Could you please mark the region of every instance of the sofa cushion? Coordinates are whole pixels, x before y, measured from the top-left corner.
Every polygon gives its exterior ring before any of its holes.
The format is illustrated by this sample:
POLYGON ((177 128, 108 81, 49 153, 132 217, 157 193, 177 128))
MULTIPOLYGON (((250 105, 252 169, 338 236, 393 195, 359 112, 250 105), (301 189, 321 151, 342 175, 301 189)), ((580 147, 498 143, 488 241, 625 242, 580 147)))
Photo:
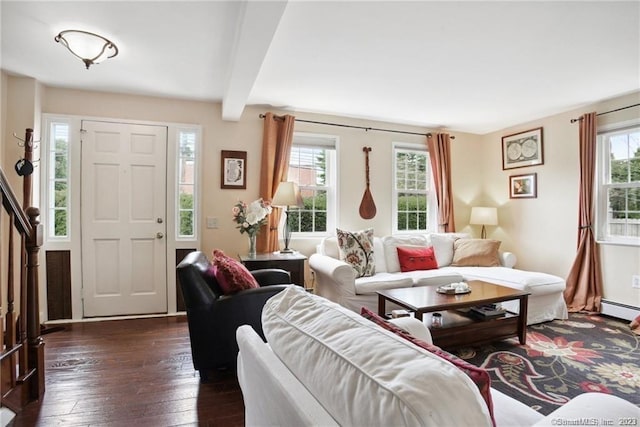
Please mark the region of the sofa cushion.
POLYGON ((438 346, 415 337, 397 326, 391 323, 366 307, 362 307, 361 312, 362 316, 387 330, 391 332, 436 355, 451 363, 468 375, 478 388, 490 412, 494 426, 495 424, 492 397, 490 392, 491 380, 487 371, 469 363, 443 350, 438 346))
POLYGON ((456 271, 463 275, 468 280, 481 280, 516 289, 529 292, 533 295, 541 295, 551 293, 562 292, 566 286, 565 280, 560 277, 545 273, 528 271, 503 267, 452 267, 451 270, 456 271))
POLYGON ((426 235, 422 234, 410 234, 406 235, 396 235, 386 236, 382 238, 382 241, 384 249, 384 254, 387 270, 390 273, 396 273, 401 271, 397 250, 397 246, 419 246, 424 247, 429 246, 426 235))
POLYGON ((501 242, 497 240, 485 239, 456 239, 454 242, 454 250, 453 259, 451 263, 452 266, 472 266, 489 267, 500 266, 499 253, 499 249, 501 242))
POLYGON ((421 270, 426 270, 437 269, 438 267, 435 256, 433 247, 398 246, 397 249, 400 267, 402 272, 421 270))
POLYGON ((404 277, 412 278, 413 286, 437 286, 446 285, 451 283, 463 281, 463 276, 458 272, 447 267, 443 269, 442 268, 431 270, 424 270, 401 273, 404 277))
POLYGON ((470 378, 452 364, 396 335, 382 329, 361 316, 323 298, 304 291, 301 287, 290 287, 267 301, 262 314, 263 327, 268 343, 279 358, 340 425, 438 425, 445 426, 456 425, 491 426, 491 418, 488 409, 477 388, 470 378))
POLYGON ((213 252, 213 263, 216 268, 215 275, 222 292, 226 295, 233 294, 245 289, 258 288, 259 285, 253 275, 249 272, 245 266, 238 261, 225 255, 221 250, 215 249, 213 252))
POLYGON ((375 259, 373 243, 373 228, 352 232, 339 229, 336 229, 338 245, 340 250, 340 259, 350 264, 357 271, 357 277, 371 276, 375 274, 375 259))
POLYGON ((355 286, 356 294, 360 295, 365 294, 372 294, 380 290, 399 288, 408 287, 412 287, 414 283, 411 277, 402 274, 378 273, 370 277, 364 277, 355 279, 355 286))
POLYGON ((441 268, 450 265, 453 259, 454 245, 454 241, 459 238, 468 238, 471 236, 467 233, 432 233, 427 236, 428 242, 434 249, 439 268, 441 268))

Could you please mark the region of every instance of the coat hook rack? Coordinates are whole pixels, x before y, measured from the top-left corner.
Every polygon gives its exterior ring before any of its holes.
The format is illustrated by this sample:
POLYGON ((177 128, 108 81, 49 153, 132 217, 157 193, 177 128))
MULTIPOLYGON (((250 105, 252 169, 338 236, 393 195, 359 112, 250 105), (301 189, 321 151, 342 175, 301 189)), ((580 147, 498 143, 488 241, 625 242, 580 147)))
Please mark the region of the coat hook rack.
POLYGON ((37 144, 40 143, 40 140, 36 141, 27 141, 27 140, 20 137, 14 132, 13 134, 14 138, 18 139, 20 141, 18 144, 19 147, 23 147, 26 145, 33 147, 37 144))

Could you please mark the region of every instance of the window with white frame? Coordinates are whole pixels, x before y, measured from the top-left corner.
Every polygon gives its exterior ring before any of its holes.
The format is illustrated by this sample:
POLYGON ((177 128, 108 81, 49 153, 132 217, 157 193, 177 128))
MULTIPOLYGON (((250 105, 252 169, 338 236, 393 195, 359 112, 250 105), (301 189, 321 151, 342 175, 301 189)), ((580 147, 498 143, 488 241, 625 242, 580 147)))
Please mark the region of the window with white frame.
POLYGON ((436 217, 436 202, 432 184, 429 154, 425 149, 395 143, 394 148, 393 225, 394 232, 423 231, 435 231, 437 222, 436 217))
POLYGON ((293 233, 325 233, 335 228, 336 208, 336 136, 295 133, 289 161, 288 181, 296 182, 299 186, 303 202, 303 207, 298 209, 290 209, 289 214, 291 228, 293 233))
POLYGON ((601 132, 598 136, 599 157, 599 167, 597 197, 598 239, 605 242, 640 244, 640 124, 601 132))
POLYGON ((47 229, 48 237, 52 239, 61 239, 65 240, 69 239, 69 221, 70 217, 69 204, 70 187, 69 184, 69 155, 70 149, 69 124, 65 122, 58 122, 54 121, 49 123, 48 135, 49 135, 47 164, 49 173, 47 179, 48 189, 48 225, 47 229))
POLYGON ((198 132, 194 130, 188 130, 182 129, 178 131, 178 172, 177 217, 177 238, 195 238, 197 221, 196 198, 196 156, 198 132))

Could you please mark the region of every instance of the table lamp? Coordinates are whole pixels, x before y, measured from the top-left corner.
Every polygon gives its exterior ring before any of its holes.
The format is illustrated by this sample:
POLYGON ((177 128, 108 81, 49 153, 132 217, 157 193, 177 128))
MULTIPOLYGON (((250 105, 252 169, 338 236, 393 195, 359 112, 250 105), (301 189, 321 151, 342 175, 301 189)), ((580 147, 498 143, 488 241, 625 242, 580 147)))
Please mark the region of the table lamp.
POLYGON ((486 225, 491 225, 493 226, 498 225, 497 208, 493 207, 472 207, 470 219, 470 224, 475 225, 482 225, 481 238, 484 239, 486 238, 486 225))
POLYGON ((285 247, 280 253, 294 253, 289 247, 289 243, 291 238, 291 230, 288 213, 291 206, 302 207, 303 203, 299 189, 295 182, 285 181, 287 182, 280 182, 271 204, 274 206, 281 206, 285 207, 285 220, 283 236, 285 247))

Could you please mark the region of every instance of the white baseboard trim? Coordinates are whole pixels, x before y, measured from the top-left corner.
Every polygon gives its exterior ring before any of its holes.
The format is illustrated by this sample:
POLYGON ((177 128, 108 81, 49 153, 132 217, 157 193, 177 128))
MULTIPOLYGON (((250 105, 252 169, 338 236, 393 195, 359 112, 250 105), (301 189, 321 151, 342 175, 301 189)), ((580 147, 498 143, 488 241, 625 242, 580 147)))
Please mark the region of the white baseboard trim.
POLYGON ((602 300, 601 305, 601 314, 608 315, 614 317, 631 321, 640 314, 640 307, 631 306, 624 304, 606 300, 602 300))

